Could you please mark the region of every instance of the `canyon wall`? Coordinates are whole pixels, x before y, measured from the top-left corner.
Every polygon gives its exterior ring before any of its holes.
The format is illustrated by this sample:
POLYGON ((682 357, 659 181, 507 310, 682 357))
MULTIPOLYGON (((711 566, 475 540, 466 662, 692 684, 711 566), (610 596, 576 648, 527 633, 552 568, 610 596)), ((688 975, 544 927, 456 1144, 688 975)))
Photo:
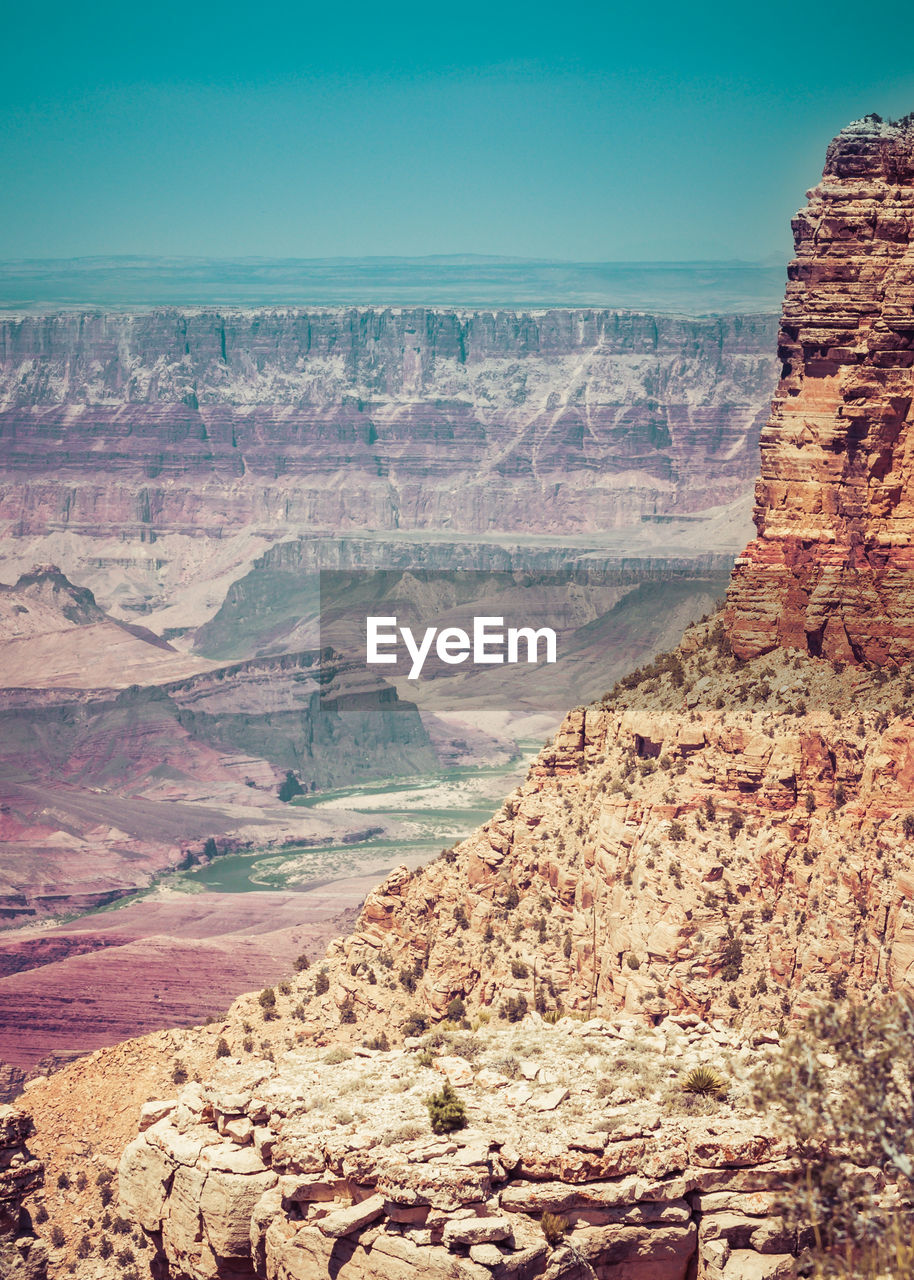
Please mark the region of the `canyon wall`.
POLYGON ((843 129, 828 149, 823 177, 793 222, 797 255, 790 268, 779 338, 782 373, 770 419, 761 437, 761 473, 754 510, 758 536, 738 561, 731 586, 729 624, 736 653, 753 656, 782 645, 848 661, 903 662, 914 656, 912 440, 914 423, 914 124, 888 125, 872 117, 843 129))
POLYGON ((684 515, 743 496, 755 471, 757 438, 775 379, 771 316, 744 316, 697 320, 592 310, 462 312, 354 309, 331 310, 197 311, 31 316, 0 321, 0 519, 8 534, 27 536, 61 530, 147 539, 167 533, 286 528, 558 532, 613 529, 659 515, 684 515))

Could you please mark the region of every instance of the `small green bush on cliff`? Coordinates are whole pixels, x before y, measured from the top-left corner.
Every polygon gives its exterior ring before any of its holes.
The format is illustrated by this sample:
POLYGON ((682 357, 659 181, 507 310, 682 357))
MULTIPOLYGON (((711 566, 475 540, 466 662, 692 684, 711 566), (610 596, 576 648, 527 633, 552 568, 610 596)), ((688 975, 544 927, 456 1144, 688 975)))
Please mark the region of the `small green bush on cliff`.
POLYGON ((465 1105, 455 1092, 450 1083, 446 1082, 439 1093, 431 1095, 426 1101, 433 1132, 437 1134, 448 1133, 465 1127, 467 1122, 465 1105))

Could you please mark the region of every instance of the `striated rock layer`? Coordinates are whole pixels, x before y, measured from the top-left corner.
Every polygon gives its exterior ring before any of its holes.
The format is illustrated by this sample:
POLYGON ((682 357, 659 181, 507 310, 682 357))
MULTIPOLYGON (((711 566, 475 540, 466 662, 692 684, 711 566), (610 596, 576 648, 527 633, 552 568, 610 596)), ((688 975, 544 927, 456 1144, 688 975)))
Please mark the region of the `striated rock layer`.
POLYGON ((779 645, 844 660, 899 664, 914 657, 914 276, 914 121, 890 126, 870 117, 843 130, 829 147, 822 181, 809 194, 809 203, 793 221, 797 255, 790 268, 779 339, 782 372, 771 417, 761 439, 761 472, 754 515, 759 535, 737 562, 729 595, 729 623, 735 652, 743 657, 759 655, 779 645))
POLYGON ((241 529, 446 529, 452 532, 607 530, 661 514, 685 514, 740 498, 754 475, 756 441, 775 373, 769 316, 736 316, 697 320, 590 310, 528 313, 353 309, 234 312, 161 310, 143 314, 33 316, 0 321, 0 525, 17 537, 60 531, 150 539, 169 532, 224 534, 241 529))

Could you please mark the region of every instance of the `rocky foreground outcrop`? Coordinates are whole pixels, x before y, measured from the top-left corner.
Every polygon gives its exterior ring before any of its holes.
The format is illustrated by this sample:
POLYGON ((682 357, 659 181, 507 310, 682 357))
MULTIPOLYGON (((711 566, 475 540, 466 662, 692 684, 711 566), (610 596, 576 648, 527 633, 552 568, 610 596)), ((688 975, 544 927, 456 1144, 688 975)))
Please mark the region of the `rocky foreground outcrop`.
POLYGON ((396 1049, 290 1053, 279 1063, 226 1061, 210 1083, 189 1085, 173 1099, 144 1106, 140 1135, 125 1151, 118 1173, 121 1211, 143 1226, 175 1280, 252 1276, 281 1280, 330 1275, 346 1280, 409 1280, 414 1276, 514 1280, 537 1276, 618 1280, 756 1280, 793 1275, 798 1240, 776 1209, 794 1169, 790 1148, 771 1121, 745 1108, 746 1078, 776 1060, 781 1051, 776 1032, 743 1036, 688 1015, 651 1029, 625 1019, 560 1022, 548 1027, 535 1013, 510 1032, 444 1033, 396 1049), (432 1133, 425 1101, 447 1079, 466 1108, 467 1127, 445 1134, 432 1133), (703 1065, 726 1072, 727 1099, 699 1100, 682 1089, 691 1069, 703 1065))
POLYGON ((829 146, 822 181, 809 192, 809 203, 793 221, 797 256, 791 265, 779 339, 782 373, 770 420, 761 437, 761 474, 754 511, 759 536, 739 559, 730 590, 730 628, 735 651, 742 657, 755 656, 781 645, 845 661, 906 662, 914 656, 914 566, 911 451, 914 366, 914 120, 892 126, 872 116, 846 127, 829 146))
POLYGON ((5 1280, 45 1280, 47 1263, 47 1248, 34 1234, 30 1217, 23 1206, 23 1200, 42 1185, 43 1165, 30 1154, 26 1142, 33 1126, 28 1114, 8 1106, 0 1105, 0 1275, 5 1280))

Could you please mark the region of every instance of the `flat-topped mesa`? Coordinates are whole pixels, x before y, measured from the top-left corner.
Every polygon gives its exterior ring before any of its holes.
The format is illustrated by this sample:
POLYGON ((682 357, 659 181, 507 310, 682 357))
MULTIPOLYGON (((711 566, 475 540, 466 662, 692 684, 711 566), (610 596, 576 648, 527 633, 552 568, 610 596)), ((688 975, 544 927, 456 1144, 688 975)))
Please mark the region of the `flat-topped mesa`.
POLYGON ((782 646, 845 661, 899 664, 914 658, 914 168, 914 118, 890 125, 872 116, 846 127, 829 146, 822 181, 808 194, 809 204, 793 220, 796 256, 790 267, 779 338, 782 374, 761 443, 761 472, 754 515, 758 536, 737 561, 728 594, 728 625, 735 654, 746 659, 782 646))

